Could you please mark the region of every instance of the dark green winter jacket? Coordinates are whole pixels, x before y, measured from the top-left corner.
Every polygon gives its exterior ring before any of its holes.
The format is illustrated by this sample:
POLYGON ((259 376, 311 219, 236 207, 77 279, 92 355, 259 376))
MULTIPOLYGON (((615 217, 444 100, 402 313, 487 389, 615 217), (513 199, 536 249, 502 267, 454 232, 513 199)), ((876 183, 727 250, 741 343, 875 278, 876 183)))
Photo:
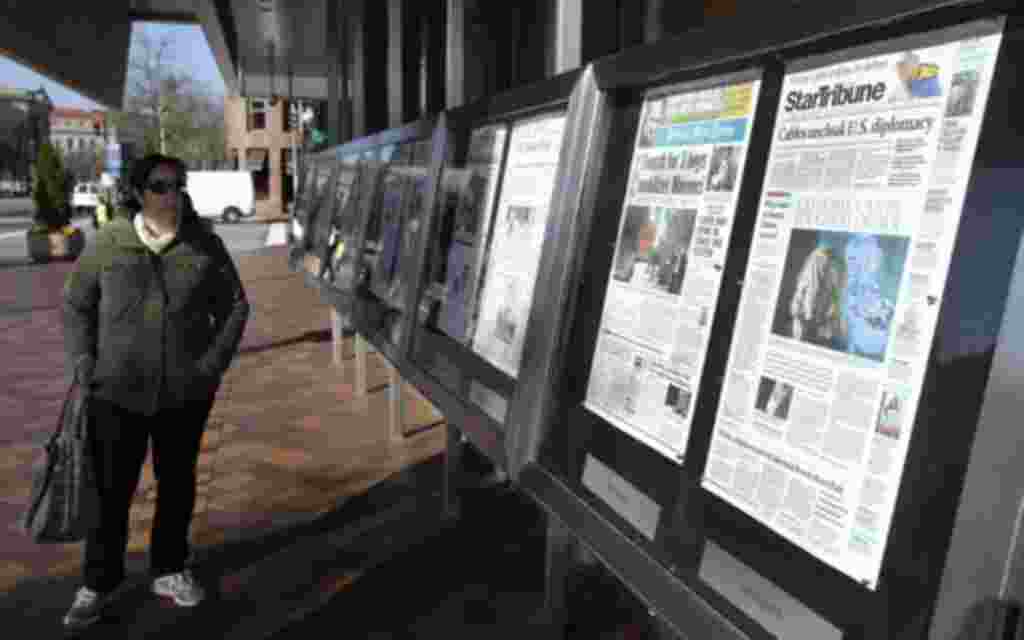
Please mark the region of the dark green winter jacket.
POLYGON ((161 409, 180 408, 189 403, 210 401, 239 346, 250 308, 236 268, 222 240, 194 216, 183 217, 176 238, 160 255, 154 253, 141 242, 130 219, 118 218, 103 227, 79 258, 64 288, 65 344, 70 367, 81 374, 96 396, 128 410, 150 415, 161 409))

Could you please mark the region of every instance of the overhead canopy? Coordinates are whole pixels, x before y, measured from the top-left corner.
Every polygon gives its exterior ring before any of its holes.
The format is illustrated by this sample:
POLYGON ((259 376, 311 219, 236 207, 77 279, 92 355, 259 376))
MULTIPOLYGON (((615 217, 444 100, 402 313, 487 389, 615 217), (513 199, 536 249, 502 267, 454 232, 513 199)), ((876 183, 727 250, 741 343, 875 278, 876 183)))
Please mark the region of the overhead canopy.
POLYGON ((4 18, 0 23, 0 52, 43 75, 105 106, 118 109, 123 106, 128 54, 133 20, 201 23, 229 91, 235 91, 237 38, 234 34, 229 0, 111 0, 69 3, 64 0, 7 0, 4 18))
POLYGON ((282 0, 231 0, 232 25, 236 33, 245 34, 238 42, 238 65, 242 70, 237 89, 239 93, 249 96, 289 95, 305 99, 327 99, 327 61, 328 57, 327 36, 327 0, 307 0, 303 2, 290 2, 282 0))
POLYGON ((130 31, 129 0, 107 0, 102 3, 69 3, 58 0, 13 0, 7 3, 4 19, 0 24, 0 52, 50 78, 65 85, 99 103, 113 107, 122 105, 130 31))

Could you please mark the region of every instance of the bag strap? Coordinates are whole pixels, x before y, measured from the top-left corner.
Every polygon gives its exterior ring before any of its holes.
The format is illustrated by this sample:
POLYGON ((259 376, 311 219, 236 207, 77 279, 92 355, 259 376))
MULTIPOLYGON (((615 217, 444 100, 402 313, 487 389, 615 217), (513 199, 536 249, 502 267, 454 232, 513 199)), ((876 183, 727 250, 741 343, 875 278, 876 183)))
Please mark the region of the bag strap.
POLYGON ((64 400, 56 429, 46 445, 48 449, 52 447, 63 432, 68 411, 77 393, 80 393, 80 375, 76 367, 74 372, 72 381, 66 394, 64 400))

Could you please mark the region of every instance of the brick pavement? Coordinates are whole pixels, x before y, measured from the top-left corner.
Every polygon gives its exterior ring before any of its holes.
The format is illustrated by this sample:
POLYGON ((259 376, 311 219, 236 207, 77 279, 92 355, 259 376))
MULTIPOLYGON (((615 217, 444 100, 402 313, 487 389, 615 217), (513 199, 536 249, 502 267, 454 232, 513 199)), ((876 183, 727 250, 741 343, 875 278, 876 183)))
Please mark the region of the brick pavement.
MULTIPOLYGON (((405 432, 414 434, 398 443, 389 442, 387 426, 387 371, 378 354, 371 354, 367 366, 368 389, 377 389, 360 398, 353 393, 354 361, 350 358, 337 368, 331 362, 328 307, 298 277, 288 272, 283 246, 235 257, 254 309, 238 356, 226 376, 205 435, 199 466, 199 498, 192 533, 197 547, 240 540, 317 517, 405 467, 438 454, 444 448, 444 428, 422 429, 440 418, 412 389, 405 388, 405 432)), ((6 453, 0 461, 0 601, 18 602, 19 591, 33 592, 33 587, 59 578, 62 599, 70 597, 80 560, 80 545, 34 545, 12 528, 28 493, 31 462, 55 423, 65 389, 59 299, 67 264, 0 270, 0 349, 5 365, 0 372, 0 441, 6 453)), ((144 550, 153 513, 154 488, 151 468, 147 461, 132 513, 129 567, 144 567, 144 550)), ((351 357, 351 343, 344 350, 351 357)))

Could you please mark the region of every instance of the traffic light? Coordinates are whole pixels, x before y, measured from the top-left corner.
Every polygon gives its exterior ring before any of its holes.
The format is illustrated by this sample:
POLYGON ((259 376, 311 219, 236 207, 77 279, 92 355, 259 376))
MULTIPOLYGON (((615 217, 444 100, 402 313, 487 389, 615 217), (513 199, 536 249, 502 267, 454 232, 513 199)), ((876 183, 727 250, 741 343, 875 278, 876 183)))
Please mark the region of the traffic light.
POLYGON ((299 107, 298 103, 293 101, 288 104, 288 118, 289 128, 293 130, 298 128, 299 118, 299 107))

